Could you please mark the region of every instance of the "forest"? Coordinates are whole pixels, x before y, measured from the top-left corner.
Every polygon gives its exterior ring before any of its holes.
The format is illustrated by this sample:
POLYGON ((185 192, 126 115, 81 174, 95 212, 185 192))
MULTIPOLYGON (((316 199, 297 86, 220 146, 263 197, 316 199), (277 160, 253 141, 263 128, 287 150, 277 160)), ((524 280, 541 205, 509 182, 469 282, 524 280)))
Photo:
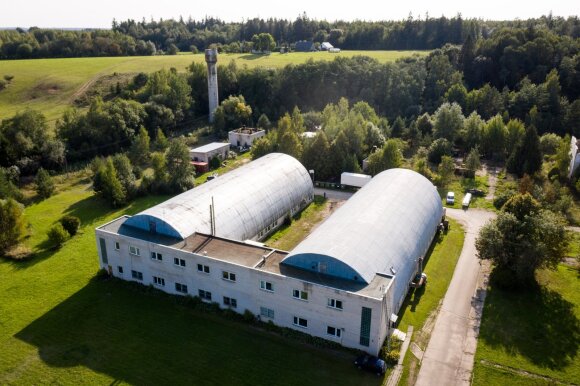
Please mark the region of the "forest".
MULTIPOLYGON (((315 20, 302 13, 295 20, 254 18, 238 22, 225 22, 217 18, 166 20, 137 20, 114 21, 110 30, 89 29, 76 30, 43 29, 34 27, 0 31, 0 59, 15 59, 69 57, 120 56, 174 54, 178 52, 195 52, 213 46, 224 52, 251 52, 255 35, 270 34, 278 47, 291 46, 297 41, 308 40, 318 44, 325 41, 346 50, 428 50, 442 47, 445 43, 462 44, 470 35, 474 40, 488 38, 498 30, 515 28, 525 30, 543 29, 557 36, 567 36, 573 39, 580 37, 580 22, 577 17, 561 18, 550 15, 535 19, 508 21, 486 21, 479 19, 463 19, 460 14, 451 18, 442 17, 434 18, 428 16, 418 17, 409 16, 406 20, 373 22, 363 21, 335 21, 315 20)), ((513 43, 505 39, 504 44, 508 45, 513 43)))

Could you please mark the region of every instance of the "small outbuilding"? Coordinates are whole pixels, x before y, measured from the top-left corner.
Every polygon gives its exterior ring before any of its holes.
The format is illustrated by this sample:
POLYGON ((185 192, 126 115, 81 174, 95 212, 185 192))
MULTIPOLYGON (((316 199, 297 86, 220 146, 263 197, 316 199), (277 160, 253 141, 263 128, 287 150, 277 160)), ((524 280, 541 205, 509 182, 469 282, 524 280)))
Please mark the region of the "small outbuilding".
POLYGON ((238 129, 230 131, 228 134, 229 142, 231 146, 250 148, 254 141, 266 135, 265 130, 256 128, 251 128, 243 127, 238 129))
POLYGON ((214 142, 209 144, 196 148, 190 150, 190 156, 191 160, 195 163, 208 163, 213 158, 217 156, 220 160, 226 159, 231 145, 227 143, 214 142))
POLYGON ((332 44, 328 42, 323 42, 320 47, 321 50, 326 51, 331 49, 334 48, 332 44))

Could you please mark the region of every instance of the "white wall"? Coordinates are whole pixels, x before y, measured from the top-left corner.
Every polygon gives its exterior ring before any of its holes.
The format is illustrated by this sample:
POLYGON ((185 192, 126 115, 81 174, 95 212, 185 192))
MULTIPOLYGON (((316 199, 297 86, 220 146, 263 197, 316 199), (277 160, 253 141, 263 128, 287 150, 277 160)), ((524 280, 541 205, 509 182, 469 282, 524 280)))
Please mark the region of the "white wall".
MULTIPOLYGON (((223 308, 223 296, 237 299, 237 312, 242 313, 247 309, 256 315, 260 315, 260 306, 275 310, 274 323, 280 326, 287 327, 340 343, 345 346, 363 350, 373 354, 377 354, 386 335, 385 316, 388 312, 385 308, 389 301, 365 297, 352 293, 306 282, 296 279, 226 262, 168 247, 111 233, 97 228, 97 246, 101 237, 105 239, 109 264, 103 263, 99 246, 99 262, 101 267, 106 269, 110 267, 113 275, 124 280, 132 280, 131 270, 143 272, 143 285, 153 285, 153 276, 165 278, 165 287, 154 286, 171 294, 181 294, 175 291, 175 282, 188 285, 188 295, 197 296, 200 289, 212 292, 212 301, 219 303, 223 308), (362 307, 372 308, 371 336, 370 347, 359 345, 361 315, 362 307), (328 297, 343 300, 343 310, 337 310, 327 306, 328 297), (341 339, 326 334, 328 325, 343 329, 341 339), (292 297, 293 289, 308 291, 308 301, 299 300, 292 297), (308 319, 308 328, 293 326, 293 315, 308 319), (260 289, 260 280, 266 280, 274 284, 274 292, 268 292, 260 289), (236 283, 222 279, 222 270, 236 273, 236 283), (197 272, 197 263, 210 266, 210 274, 197 272), (139 248, 141 256, 137 257, 129 254, 129 244, 139 248), (186 260, 186 267, 175 266, 173 260, 174 256, 186 260), (163 261, 153 260, 150 256, 152 251, 163 253, 163 261), (119 274, 117 266, 122 266, 125 273, 119 274), (115 251, 115 241, 119 241, 120 249, 115 251)), ((269 320, 262 317, 263 322, 269 320)))
POLYGON ((261 130, 251 134, 239 133, 235 131, 230 131, 228 134, 229 139, 229 143, 233 146, 251 147, 254 141, 259 138, 265 136, 265 130, 261 130))

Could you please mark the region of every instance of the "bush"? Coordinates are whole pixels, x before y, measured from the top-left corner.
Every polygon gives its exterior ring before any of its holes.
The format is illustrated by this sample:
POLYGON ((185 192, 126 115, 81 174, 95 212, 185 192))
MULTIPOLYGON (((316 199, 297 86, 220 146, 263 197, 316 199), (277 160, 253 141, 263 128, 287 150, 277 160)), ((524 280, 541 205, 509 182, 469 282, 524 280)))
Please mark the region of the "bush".
POLYGON ((76 234, 80 226, 81 222, 79 218, 75 216, 65 216, 59 220, 62 226, 72 238, 76 234))
POLYGON ((386 354, 384 359, 386 363, 392 365, 396 365, 398 362, 400 355, 400 351, 398 350, 392 350, 387 353, 386 354))
POLYGON ((243 314, 243 320, 249 323, 250 323, 256 320, 255 316, 250 310, 246 309, 243 314))
POLYGON ((210 169, 216 169, 220 167, 221 166, 221 162, 219 158, 215 156, 210 160, 209 165, 210 169))
POLYGON ((506 190, 496 195, 493 201, 493 204, 496 209, 501 209, 506 202, 516 194, 516 192, 512 190, 506 190))
POLYGON ((47 234, 49 239, 51 243, 57 247, 59 247, 70 238, 70 237, 69 233, 65 230, 61 223, 60 222, 56 224, 47 232, 47 234))

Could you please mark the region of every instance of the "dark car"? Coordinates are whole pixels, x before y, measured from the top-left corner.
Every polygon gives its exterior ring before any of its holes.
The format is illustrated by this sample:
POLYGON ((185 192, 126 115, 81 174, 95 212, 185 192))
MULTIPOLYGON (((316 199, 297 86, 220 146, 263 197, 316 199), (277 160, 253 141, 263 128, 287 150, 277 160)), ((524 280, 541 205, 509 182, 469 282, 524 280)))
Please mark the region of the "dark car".
POLYGON ((374 356, 369 355, 365 354, 358 357, 354 363, 359 369, 363 369, 373 372, 377 373, 377 375, 381 375, 385 373, 386 369, 386 365, 385 361, 374 356))

